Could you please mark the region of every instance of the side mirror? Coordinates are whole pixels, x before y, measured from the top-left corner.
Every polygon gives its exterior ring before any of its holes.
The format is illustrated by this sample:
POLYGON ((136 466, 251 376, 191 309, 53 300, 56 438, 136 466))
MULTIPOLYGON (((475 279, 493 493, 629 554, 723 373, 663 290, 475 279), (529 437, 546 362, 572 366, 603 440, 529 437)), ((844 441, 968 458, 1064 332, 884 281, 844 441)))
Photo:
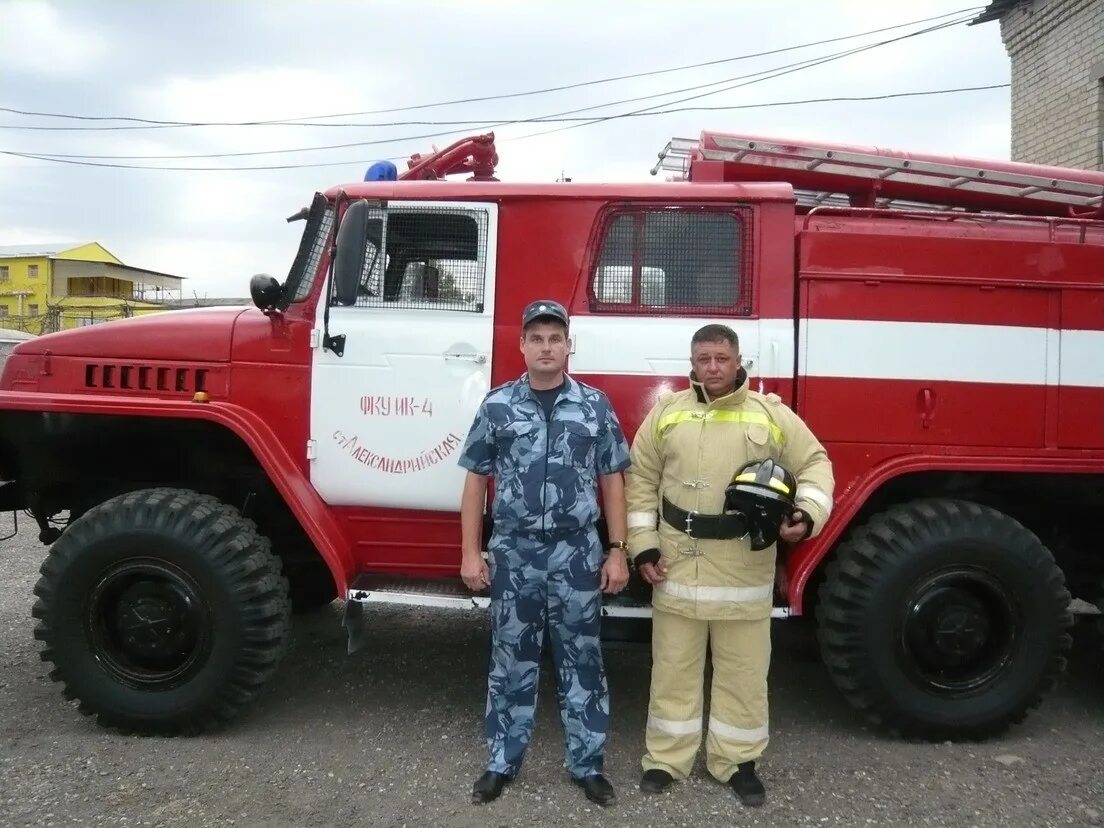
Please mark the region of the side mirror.
POLYGON ((282 288, 279 282, 269 274, 255 274, 250 281, 250 294, 254 303, 258 308, 267 313, 275 309, 281 297, 282 288))
POLYGON ((336 253, 333 274, 335 303, 344 306, 355 305, 360 280, 364 270, 371 210, 378 206, 363 200, 351 203, 346 210, 339 226, 336 242, 336 253))

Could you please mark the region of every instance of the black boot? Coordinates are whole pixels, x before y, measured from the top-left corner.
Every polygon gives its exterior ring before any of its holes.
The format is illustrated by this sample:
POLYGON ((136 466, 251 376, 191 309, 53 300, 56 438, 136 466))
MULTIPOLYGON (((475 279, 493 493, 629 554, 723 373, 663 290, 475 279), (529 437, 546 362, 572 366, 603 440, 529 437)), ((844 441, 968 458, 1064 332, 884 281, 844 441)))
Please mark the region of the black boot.
POLYGON ((511 776, 487 770, 473 785, 472 794, 472 804, 483 804, 493 801, 499 797, 505 785, 512 780, 511 776))
POLYGON ((765 799, 765 788, 755 772, 755 761, 741 763, 737 767, 737 772, 730 777, 728 783, 743 805, 751 807, 763 806, 765 799))
POLYGON ((580 778, 573 778, 574 783, 583 788, 587 799, 603 807, 609 806, 615 802, 616 798, 615 792, 610 782, 602 774, 595 774, 580 778))
POLYGON ((639 786, 641 791, 645 793, 653 794, 662 792, 673 783, 674 779, 670 773, 661 769, 650 769, 644 772, 639 786))

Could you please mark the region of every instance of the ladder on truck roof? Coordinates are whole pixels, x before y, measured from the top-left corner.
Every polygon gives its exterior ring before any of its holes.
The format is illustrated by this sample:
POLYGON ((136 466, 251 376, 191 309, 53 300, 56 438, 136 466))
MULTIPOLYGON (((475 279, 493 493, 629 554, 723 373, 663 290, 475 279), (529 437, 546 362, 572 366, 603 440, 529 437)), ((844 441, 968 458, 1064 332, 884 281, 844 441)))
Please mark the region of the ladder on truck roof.
POLYGON ((982 210, 1027 214, 1104 218, 1104 173, 1006 162, 990 162, 953 158, 947 159, 889 150, 864 151, 842 145, 821 144, 815 145, 703 131, 700 139, 674 138, 660 151, 652 176, 662 169, 677 173, 670 180, 695 180, 699 162, 722 162, 723 178, 714 171, 698 180, 721 181, 781 181, 793 184, 800 204, 909 209, 982 210))

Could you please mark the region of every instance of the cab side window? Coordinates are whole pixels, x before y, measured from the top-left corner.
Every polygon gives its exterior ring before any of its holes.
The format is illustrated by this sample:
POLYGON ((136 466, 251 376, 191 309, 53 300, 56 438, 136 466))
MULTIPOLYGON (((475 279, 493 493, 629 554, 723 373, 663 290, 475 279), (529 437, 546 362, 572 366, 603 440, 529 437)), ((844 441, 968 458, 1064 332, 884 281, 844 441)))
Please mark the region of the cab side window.
POLYGON ((752 310, 748 236, 751 223, 747 212, 738 208, 633 208, 615 208, 604 216, 598 251, 590 275, 590 305, 595 312, 645 314, 751 315, 752 310))
POLYGON ((369 243, 355 307, 379 307, 483 312, 487 253, 488 218, 485 211, 453 208, 404 208, 381 210, 369 223, 369 243))

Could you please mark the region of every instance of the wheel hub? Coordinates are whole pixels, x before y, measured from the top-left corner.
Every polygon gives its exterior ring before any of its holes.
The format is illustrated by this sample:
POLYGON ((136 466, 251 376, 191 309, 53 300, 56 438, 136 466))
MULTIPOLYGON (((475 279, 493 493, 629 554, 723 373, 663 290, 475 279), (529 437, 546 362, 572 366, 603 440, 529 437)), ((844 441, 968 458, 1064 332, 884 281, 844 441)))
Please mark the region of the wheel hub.
POLYGON ((1007 663, 1015 643, 1018 611, 1015 603, 999 581, 983 571, 959 569, 938 574, 915 588, 905 610, 901 640, 906 665, 932 690, 959 692, 977 687, 992 679, 1007 663))
POLYGON ((125 650, 137 659, 163 659, 178 651, 188 637, 189 629, 187 600, 183 596, 168 594, 157 585, 144 582, 128 588, 117 602, 116 623, 120 640, 125 650))
POLYGON ((133 559, 118 564, 103 575, 90 597, 86 619, 86 629, 97 657, 107 670, 126 683, 145 686, 172 686, 200 664, 210 638, 210 619, 195 581, 183 570, 157 559, 133 559))
POLYGON ((961 663, 977 656, 983 649, 990 636, 992 626, 982 603, 963 589, 950 589, 932 592, 924 596, 914 605, 913 614, 915 623, 911 632, 914 638, 921 637, 917 644, 926 644, 933 650, 932 654, 948 661, 961 663))

